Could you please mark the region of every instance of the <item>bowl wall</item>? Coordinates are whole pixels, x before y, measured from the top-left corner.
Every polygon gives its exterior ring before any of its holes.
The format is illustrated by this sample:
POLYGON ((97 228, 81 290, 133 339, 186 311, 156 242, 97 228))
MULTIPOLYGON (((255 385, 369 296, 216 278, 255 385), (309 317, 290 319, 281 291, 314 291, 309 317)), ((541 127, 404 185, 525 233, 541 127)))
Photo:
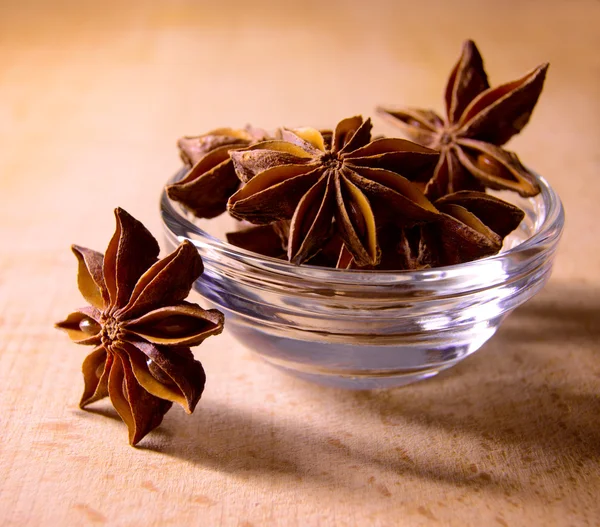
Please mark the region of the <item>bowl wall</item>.
POLYGON ((521 207, 527 214, 519 228, 506 239, 503 250, 499 255, 460 265, 421 271, 388 272, 335 270, 309 266, 295 266, 283 261, 256 255, 223 242, 224 232, 236 228, 234 218, 222 217, 217 221, 197 220, 163 194, 161 205, 169 251, 186 238, 195 244, 204 261, 205 271, 194 287, 208 302, 226 314, 226 327, 244 344, 277 368, 316 382, 358 389, 387 388, 430 377, 453 365, 478 349, 492 336, 505 316, 539 291, 550 275, 554 253, 563 227, 564 217, 560 200, 541 177, 542 192, 534 198, 525 199, 508 192, 495 194, 521 207))

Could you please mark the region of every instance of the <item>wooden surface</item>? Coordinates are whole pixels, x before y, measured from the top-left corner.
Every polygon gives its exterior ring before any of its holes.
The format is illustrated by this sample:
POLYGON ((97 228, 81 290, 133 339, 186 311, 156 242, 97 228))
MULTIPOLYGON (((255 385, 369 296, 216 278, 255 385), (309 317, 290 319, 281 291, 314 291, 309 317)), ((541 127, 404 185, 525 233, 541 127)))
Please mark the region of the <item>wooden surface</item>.
POLYGON ((0 525, 62 525, 351 526, 487 525, 498 526, 600 525, 600 264, 599 229, 600 161, 600 3, 595 1, 309 2, 44 2, 0 2, 0 525), (76 407, 82 388, 80 366, 87 350, 74 345, 51 325, 83 302, 76 289, 72 242, 103 251, 113 231, 113 207, 122 206, 161 236, 157 202, 162 183, 178 166, 175 138, 223 125, 334 125, 338 119, 357 113, 370 114, 377 103, 440 107, 445 79, 467 36, 479 42, 493 84, 515 78, 544 61, 551 61, 548 84, 528 128, 509 146, 553 184, 564 200, 568 220, 553 278, 542 294, 515 312, 482 350, 436 380, 385 393, 351 393, 313 386, 278 373, 254 357, 226 333, 196 350, 208 373, 207 391, 193 417, 175 408, 137 450, 128 446, 126 429, 106 403, 84 413, 76 407))

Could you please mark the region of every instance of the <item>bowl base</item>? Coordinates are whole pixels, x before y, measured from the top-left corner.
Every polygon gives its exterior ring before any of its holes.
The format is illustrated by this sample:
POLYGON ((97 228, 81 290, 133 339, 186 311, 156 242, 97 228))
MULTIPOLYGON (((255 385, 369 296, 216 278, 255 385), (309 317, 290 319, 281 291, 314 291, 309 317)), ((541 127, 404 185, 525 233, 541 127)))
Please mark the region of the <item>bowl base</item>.
POLYGON ((351 390, 368 390, 396 388, 430 378, 460 362, 458 360, 438 367, 419 370, 401 370, 375 374, 371 373, 358 374, 346 373, 319 373, 303 371, 293 368, 289 368, 275 362, 264 356, 257 354, 266 362, 284 373, 306 381, 330 387, 351 390))
POLYGON ((311 382, 334 387, 358 390, 387 389, 401 386, 432 377, 456 364, 477 350, 495 333, 499 320, 494 324, 475 324, 463 332, 455 331, 452 336, 444 335, 441 341, 436 341, 431 338, 415 341, 405 337, 390 345, 379 344, 376 338, 371 339, 371 344, 351 344, 346 342, 314 341, 277 336, 240 324, 230 324, 228 328, 238 340, 267 363, 286 373, 311 382))

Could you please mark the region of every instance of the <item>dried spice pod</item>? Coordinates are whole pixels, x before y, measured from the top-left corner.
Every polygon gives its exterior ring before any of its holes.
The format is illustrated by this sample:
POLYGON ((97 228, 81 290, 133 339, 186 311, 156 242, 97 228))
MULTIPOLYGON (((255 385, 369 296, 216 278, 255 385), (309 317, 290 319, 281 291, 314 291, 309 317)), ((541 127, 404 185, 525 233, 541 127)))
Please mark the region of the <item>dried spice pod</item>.
POLYGON ((506 189, 515 191, 524 196, 533 196, 540 191, 532 173, 522 165, 517 156, 501 147, 513 136, 521 131, 528 122, 543 88, 548 64, 542 64, 521 78, 493 88, 489 85, 482 58, 474 42, 469 40, 464 43, 461 57, 451 72, 445 91, 446 119, 441 117, 431 110, 408 108, 398 110, 379 108, 381 114, 404 131, 412 139, 424 145, 442 151, 432 179, 428 182, 425 193, 432 200, 461 190, 506 189))
POLYGON ((382 256, 381 260, 376 266, 362 267, 357 266, 348 253, 342 252, 336 266, 347 269, 399 270, 419 270, 464 263, 496 254, 501 250, 504 238, 517 228, 524 217, 524 212, 519 208, 494 196, 478 191, 460 191, 433 202, 440 214, 435 220, 429 223, 408 228, 398 228, 391 224, 385 226, 379 234, 382 256))
POLYGON ((194 359, 190 346, 198 345, 209 336, 219 334, 223 328, 223 314, 216 310, 204 310, 199 306, 185 301, 194 282, 203 272, 202 261, 195 247, 186 241, 164 259, 158 260, 159 247, 155 239, 143 225, 122 209, 116 209, 116 231, 107 248, 105 255, 76 245, 72 249, 78 261, 78 288, 90 305, 74 312, 55 326, 66 331, 74 343, 94 346, 92 353, 84 360, 83 369, 85 388, 80 403, 81 408, 108 396, 129 430, 129 441, 133 446, 160 424, 164 415, 175 401, 191 414, 201 396, 205 382, 205 374, 201 363, 194 359))
POLYGON ((516 206, 488 194, 475 191, 460 191, 437 200, 435 204, 442 214, 436 221, 421 228, 422 240, 426 248, 424 261, 429 262, 429 266, 440 266, 460 264, 496 254, 501 250, 504 238, 518 227, 524 216, 524 212, 516 206))
POLYGON ((348 251, 343 247, 339 252, 337 260, 334 266, 341 269, 372 270, 385 271, 418 270, 430 268, 437 265, 431 252, 425 244, 420 225, 408 228, 403 228, 389 223, 379 230, 378 237, 381 249, 381 259, 377 265, 371 266, 358 266, 348 251))
POLYGON ((377 221, 395 221, 406 226, 433 220, 438 214, 434 206, 408 179, 429 178, 440 154, 434 151, 403 139, 371 139, 371 120, 356 116, 340 121, 333 134, 330 146, 321 132, 312 128, 281 130, 282 140, 267 141, 230 153, 239 179, 248 182, 229 199, 228 210, 234 217, 257 224, 267 224, 282 220, 291 220, 288 247, 288 259, 297 264, 305 262, 318 253, 332 236, 339 235, 357 265, 376 265, 380 257, 377 241, 377 221), (392 219, 389 211, 394 211, 392 219))
POLYGON ((265 256, 277 258, 285 258, 286 254, 287 239, 282 236, 281 229, 278 229, 278 223, 264 225, 253 225, 226 233, 226 238, 229 243, 237 247, 265 256))
POLYGON ((413 271, 432 268, 440 264, 439 263, 432 252, 425 242, 425 238, 422 234, 423 229, 419 226, 413 228, 401 229, 395 235, 388 230, 387 242, 384 247, 390 247, 394 244, 395 252, 391 254, 385 253, 386 258, 382 259, 386 270, 409 270, 413 271))
POLYGON ((256 142, 265 140, 268 136, 265 131, 257 128, 248 127, 243 129, 220 128, 199 136, 179 138, 178 144, 181 158, 189 170, 183 179, 166 187, 167 193, 170 198, 181 203, 199 218, 214 218, 225 211, 228 198, 239 188, 240 182, 234 171, 229 154, 230 149, 243 148, 256 142))

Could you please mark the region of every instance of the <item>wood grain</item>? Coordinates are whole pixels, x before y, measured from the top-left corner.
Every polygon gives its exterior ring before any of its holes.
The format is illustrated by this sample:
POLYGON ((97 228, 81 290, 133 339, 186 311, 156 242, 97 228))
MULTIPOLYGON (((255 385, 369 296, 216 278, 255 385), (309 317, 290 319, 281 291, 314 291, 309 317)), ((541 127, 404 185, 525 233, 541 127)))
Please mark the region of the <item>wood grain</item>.
POLYGON ((593 1, 445 1, 219 2, 86 2, 42 0, 0 3, 0 475, 0 525, 37 525, 378 526, 460 525, 465 526, 597 525, 600 521, 600 319, 599 177, 600 105, 600 3, 593 1), (551 63, 547 86, 530 124, 511 144, 525 162, 550 180, 565 201, 568 222, 552 281, 540 295, 513 314, 481 352, 435 380, 385 393, 351 393, 315 387, 275 372, 226 334, 208 341, 196 351, 208 373, 207 391, 193 417, 175 409, 137 450, 128 446, 125 427, 107 404, 87 413, 76 408, 82 386, 80 366, 86 350, 70 343, 51 325, 82 302, 75 285, 75 262, 67 247, 73 242, 103 250, 113 230, 112 208, 122 206, 160 234, 157 200, 163 181, 178 168, 175 138, 223 125, 333 125, 338 119, 358 112, 369 116, 377 103, 440 107, 444 80, 466 37, 474 38, 482 49, 493 84, 515 78, 545 60, 551 63))

